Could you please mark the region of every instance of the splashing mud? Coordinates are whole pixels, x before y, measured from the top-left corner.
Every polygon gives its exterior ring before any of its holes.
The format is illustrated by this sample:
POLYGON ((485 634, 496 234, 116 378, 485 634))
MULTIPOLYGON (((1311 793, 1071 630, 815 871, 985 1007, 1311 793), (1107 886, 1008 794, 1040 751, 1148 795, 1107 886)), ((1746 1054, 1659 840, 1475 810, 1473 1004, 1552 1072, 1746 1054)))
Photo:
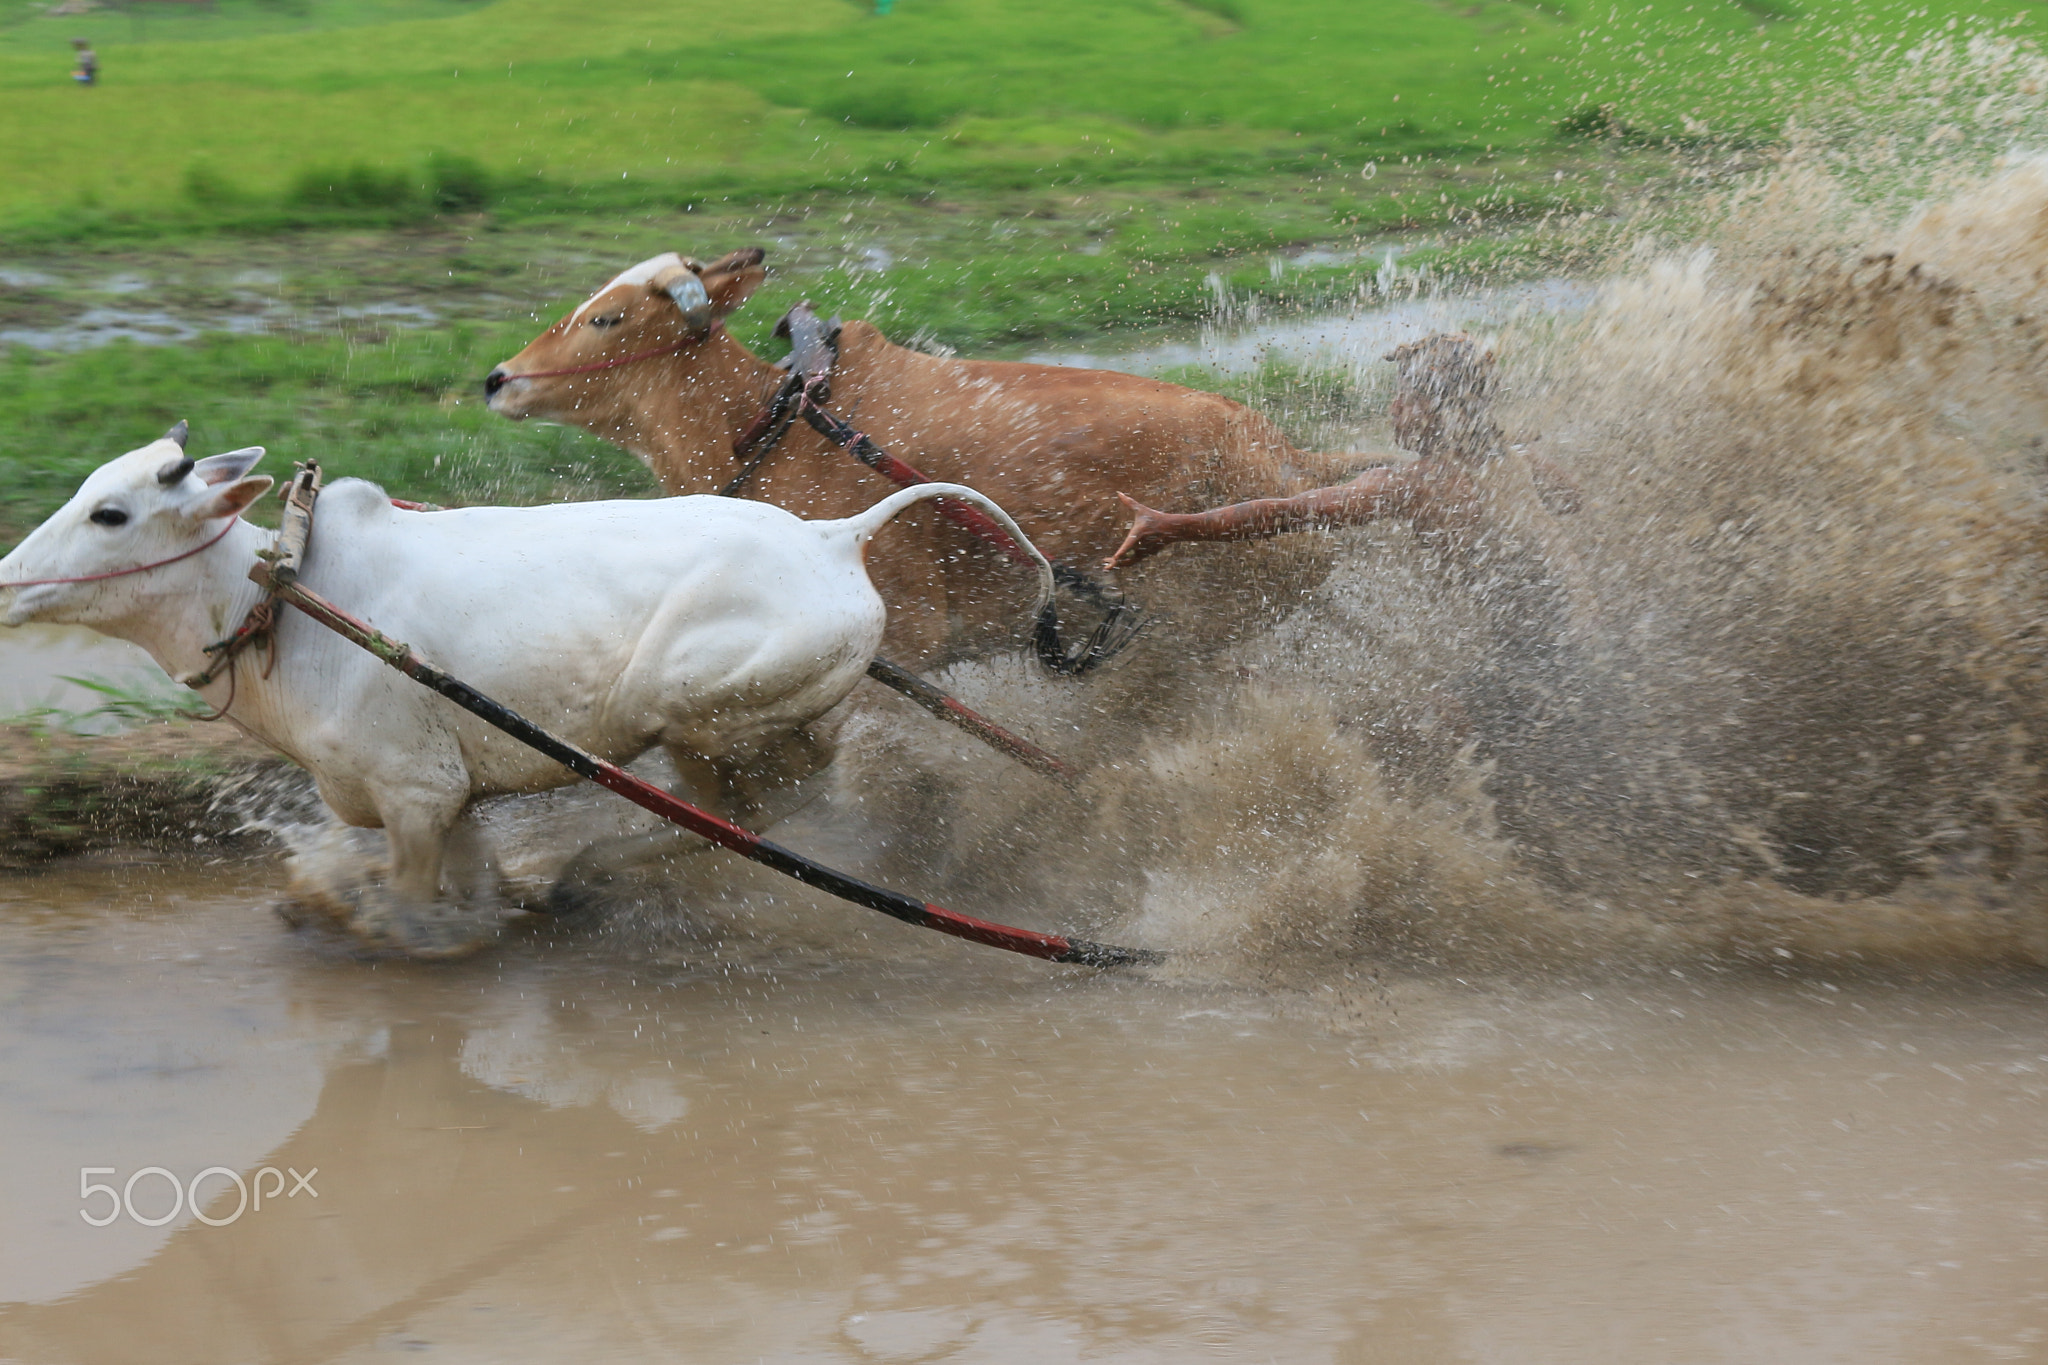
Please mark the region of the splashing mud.
POLYGON ((1118 912, 1117 932, 1181 950, 1212 971, 1314 972, 1389 955, 1475 968, 1525 961, 1802 954, 2048 960, 2048 914, 2041 906, 2043 360, 2048 278, 2048 162, 2016 156, 1934 206, 1882 214, 1837 176, 1796 158, 1731 200, 1702 243, 1622 252, 1584 316, 1512 325, 1492 338, 1504 369, 1508 434, 1570 468, 1589 496, 1577 517, 1549 517, 1509 460, 1487 490, 1497 528, 1477 556, 1456 559, 1399 527, 1300 537, 1284 545, 1180 547, 1141 592, 1170 618, 1112 677, 1056 688, 994 663, 956 667, 945 685, 1096 769, 1079 800, 1037 787, 882 711, 853 721, 839 802, 890 831, 889 873, 988 914, 1118 912))

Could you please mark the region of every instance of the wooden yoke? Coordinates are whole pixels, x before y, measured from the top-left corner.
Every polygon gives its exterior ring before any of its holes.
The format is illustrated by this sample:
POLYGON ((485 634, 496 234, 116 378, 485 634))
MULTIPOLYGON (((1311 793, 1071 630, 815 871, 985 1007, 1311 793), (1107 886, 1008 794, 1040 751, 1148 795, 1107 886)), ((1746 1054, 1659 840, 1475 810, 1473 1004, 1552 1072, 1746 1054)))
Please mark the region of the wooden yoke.
POLYGON ((268 587, 274 593, 297 580, 310 537, 314 505, 321 487, 322 477, 318 461, 308 460, 297 465, 297 472, 282 494, 285 505, 278 542, 270 549, 258 551, 258 557, 266 563, 251 570, 250 579, 268 587))
MULTIPOLYGON (((197 690, 208 685, 224 671, 231 673, 231 704, 233 670, 237 657, 253 644, 264 643, 269 656, 262 675, 267 678, 275 664, 274 632, 279 595, 277 585, 295 582, 310 536, 312 512, 322 481, 317 460, 299 463, 294 479, 280 492, 285 505, 279 538, 275 546, 257 551, 259 562, 250 570, 249 579, 266 588, 266 595, 253 606, 232 634, 203 648, 209 662, 202 668, 177 679, 180 685, 197 690)), ((228 713, 225 705, 216 715, 204 719, 217 720, 228 713)))

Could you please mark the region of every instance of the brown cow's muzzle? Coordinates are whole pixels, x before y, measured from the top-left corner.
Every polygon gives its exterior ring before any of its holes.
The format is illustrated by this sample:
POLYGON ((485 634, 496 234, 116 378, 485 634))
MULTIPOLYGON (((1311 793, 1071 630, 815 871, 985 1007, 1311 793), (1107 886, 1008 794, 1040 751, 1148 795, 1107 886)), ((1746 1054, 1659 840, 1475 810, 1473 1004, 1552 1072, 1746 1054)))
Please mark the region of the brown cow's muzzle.
POLYGON ((508 371, 504 365, 495 366, 483 379, 483 388, 486 407, 493 413, 515 421, 525 419, 529 414, 526 403, 519 402, 523 388, 531 388, 514 383, 526 377, 508 371))

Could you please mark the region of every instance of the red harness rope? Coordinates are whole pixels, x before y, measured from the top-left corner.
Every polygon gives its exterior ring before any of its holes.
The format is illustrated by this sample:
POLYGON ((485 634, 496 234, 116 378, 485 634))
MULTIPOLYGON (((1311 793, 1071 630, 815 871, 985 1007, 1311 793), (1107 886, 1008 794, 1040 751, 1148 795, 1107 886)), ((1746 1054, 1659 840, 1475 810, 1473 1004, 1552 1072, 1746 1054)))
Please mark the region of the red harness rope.
POLYGON ((621 358, 588 365, 544 371, 505 375, 506 380, 545 378, 596 372, 619 367, 657 356, 677 353, 703 339, 698 337, 687 337, 683 340, 670 346, 652 349, 621 358))
POLYGON ((239 518, 238 512, 218 534, 200 546, 159 561, 120 570, 97 574, 0 583, 0 589, 18 589, 44 585, 100 581, 136 574, 175 563, 202 553, 223 539, 234 527, 239 518))

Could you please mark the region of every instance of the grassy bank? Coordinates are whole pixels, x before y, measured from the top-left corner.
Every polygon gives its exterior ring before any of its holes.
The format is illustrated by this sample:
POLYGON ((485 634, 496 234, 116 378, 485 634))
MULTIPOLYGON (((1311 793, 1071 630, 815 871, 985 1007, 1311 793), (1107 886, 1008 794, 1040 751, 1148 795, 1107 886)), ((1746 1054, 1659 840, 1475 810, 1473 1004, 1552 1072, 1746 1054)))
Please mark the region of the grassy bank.
POLYGON ((305 779, 260 744, 224 727, 178 722, 153 724, 117 735, 78 736, 56 729, 0 722, 0 871, 30 869, 56 859, 121 849, 193 853, 239 852, 261 846, 263 837, 246 831, 238 795, 257 783, 302 788, 305 779))
MULTIPOLYGON (((897 338, 984 354, 1193 324, 1214 314, 1220 296, 1278 311, 1354 302, 1372 284, 1388 251, 1442 238, 1447 217, 1511 213, 1491 166, 1397 163, 1385 173, 1387 219, 1366 217, 1350 194, 1276 176, 1227 189, 989 192, 917 203, 824 195, 741 211, 724 206, 620 220, 546 219, 508 225, 484 219, 372 233, 303 234, 272 244, 204 240, 14 259, 70 281, 0 291, 0 324, 36 328, 59 338, 73 318, 107 306, 182 309, 230 323, 239 304, 233 280, 252 265, 320 330, 258 337, 217 332, 184 346, 116 345, 73 353, 16 346, 0 355, 0 544, 7 544, 64 500, 93 466, 186 418, 198 450, 266 444, 277 468, 315 453, 334 471, 375 478, 397 493, 443 502, 532 501, 650 493, 654 487, 636 460, 604 442, 561 428, 506 423, 480 406, 480 376, 620 267, 658 251, 681 248, 707 257, 750 242, 769 245, 775 275, 731 322, 736 335, 765 354, 780 355, 771 325, 801 297, 830 312, 870 318, 897 338), (410 331, 343 314, 397 301, 441 317, 440 325, 410 331), (1396 229, 1424 221, 1439 229, 1405 236, 1396 229), (135 293, 94 293, 94 280, 135 293)), ((1617 152, 1597 165, 1641 188, 1670 170, 1663 158, 1617 152)), ((1580 176, 1561 190, 1544 162, 1527 174, 1530 204, 1578 203, 1580 176)), ((1404 258, 1409 267, 1442 251, 1423 247, 1404 258)))
MULTIPOLYGON (((1042 0, 902 0, 886 19, 846 0, 770 0, 742 11, 704 1, 244 0, 50 18, 26 0, 0 0, 0 145, 0 252, 17 271, 0 285, 0 325, 48 336, 59 350, 16 348, 0 356, 0 545, 36 523, 96 464, 186 417, 205 448, 265 443, 278 466, 309 453, 417 498, 521 501, 651 492, 634 460, 582 434, 494 420, 474 400, 479 376, 621 265, 667 248, 710 256, 744 243, 767 244, 778 272, 733 328, 771 354, 768 327, 798 297, 920 341, 981 353, 1196 322, 1226 297, 1274 308, 1326 306, 1361 296, 1388 249, 1485 219, 1494 235, 1456 248, 1467 262, 1503 254, 1509 269, 1558 268, 1538 223, 1590 209, 1628 207, 1774 133, 1785 110, 1860 73, 1904 70, 1886 35, 1938 32, 1965 4, 1847 6, 1820 0, 1647 0, 1602 8, 1568 0, 1042 0), (248 298, 233 269, 239 258, 267 260, 306 321, 266 336, 212 334, 187 345, 62 353, 65 329, 90 311, 174 305, 227 328, 248 298), (69 37, 92 38, 106 81, 87 91, 63 80, 69 37), (140 294, 27 281, 64 273, 135 274, 140 294), (437 320, 413 332, 354 317, 396 300, 437 320)), ((1949 100, 1921 99, 1920 123, 1948 119, 1949 100)), ((2006 79, 1983 64, 1943 87, 2006 79)), ((1980 113, 1986 147, 2013 130, 1980 113)), ((1907 83, 1865 107, 1921 98, 1907 83)))
MULTIPOLYGON (((1013 189, 1210 183, 1281 173, 1344 184, 1366 217, 1386 217, 1384 188, 1360 177, 1401 158, 1531 154, 1586 133, 1735 140, 1770 136, 1803 89, 1848 76, 1877 40, 1984 13, 1954 0, 1917 5, 1809 0, 1639 0, 1622 7, 1563 0, 1037 0, 902 0, 885 19, 848 0, 770 0, 741 9, 704 0, 495 0, 226 0, 185 14, 38 16, 21 0, 3 0, 14 18, 0 30, 0 182, 0 221, 10 242, 230 227, 264 231, 485 210, 504 216, 659 210, 832 191, 914 195, 1013 189), (99 46, 104 82, 88 91, 66 81, 65 40, 75 34, 99 46)), ((2041 25, 2032 8, 2016 22, 2024 33, 2041 25)))

